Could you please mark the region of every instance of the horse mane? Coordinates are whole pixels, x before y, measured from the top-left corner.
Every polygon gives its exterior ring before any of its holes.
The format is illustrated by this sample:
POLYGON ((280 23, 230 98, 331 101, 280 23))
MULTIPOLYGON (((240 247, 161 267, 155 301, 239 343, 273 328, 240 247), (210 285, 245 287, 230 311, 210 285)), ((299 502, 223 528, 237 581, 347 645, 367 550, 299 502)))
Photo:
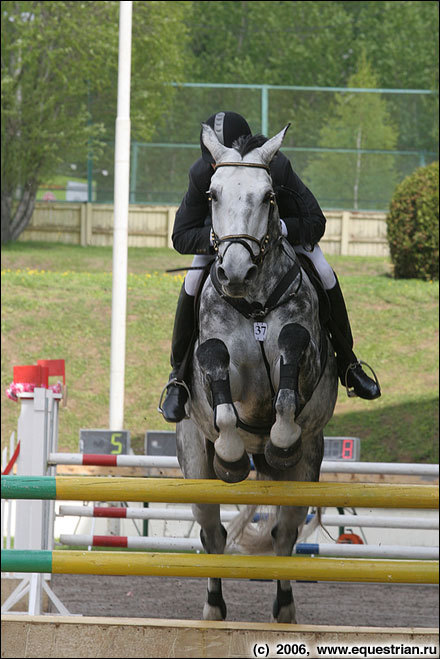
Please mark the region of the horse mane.
POLYGON ((260 134, 254 135, 240 136, 232 145, 232 149, 233 148, 238 151, 241 156, 243 157, 266 142, 268 138, 260 134))

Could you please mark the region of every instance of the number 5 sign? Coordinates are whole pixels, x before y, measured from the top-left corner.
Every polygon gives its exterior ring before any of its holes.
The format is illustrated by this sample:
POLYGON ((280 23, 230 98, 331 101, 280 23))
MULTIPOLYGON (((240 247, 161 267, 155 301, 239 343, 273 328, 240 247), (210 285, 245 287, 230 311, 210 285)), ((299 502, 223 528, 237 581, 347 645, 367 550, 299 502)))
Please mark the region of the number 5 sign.
POLYGON ((125 430, 118 431, 91 429, 80 429, 80 452, 84 454, 98 454, 113 455, 128 454, 130 450, 130 432, 125 430))

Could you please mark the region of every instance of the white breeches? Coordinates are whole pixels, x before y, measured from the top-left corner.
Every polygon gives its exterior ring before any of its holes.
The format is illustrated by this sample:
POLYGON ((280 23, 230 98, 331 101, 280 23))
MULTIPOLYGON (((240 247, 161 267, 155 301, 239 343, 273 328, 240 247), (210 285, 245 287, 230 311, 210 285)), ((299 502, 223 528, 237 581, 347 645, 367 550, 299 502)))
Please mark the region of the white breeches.
POLYGON ((325 290, 330 290, 336 285, 336 279, 333 270, 326 260, 319 245, 315 245, 312 252, 306 250, 301 246, 295 246, 294 249, 296 253, 304 254, 310 259, 319 275, 325 290))
MULTIPOLYGON (((184 282, 185 292, 191 296, 195 296, 200 285, 203 274, 203 269, 198 270, 189 270, 185 278, 184 282)), ((192 262, 191 267, 197 267, 204 268, 214 257, 211 255, 195 255, 192 262)))
MULTIPOLYGON (((326 260, 319 245, 315 245, 313 251, 307 251, 301 246, 294 246, 295 252, 305 254, 312 262, 321 279, 322 284, 326 290, 332 289, 336 283, 336 279, 333 270, 326 260)), ((198 270, 189 270, 184 280, 185 291, 188 295, 195 296, 200 285, 203 274, 203 269, 198 270)), ((191 266, 202 268, 214 259, 212 255, 195 255, 192 262, 191 266)))

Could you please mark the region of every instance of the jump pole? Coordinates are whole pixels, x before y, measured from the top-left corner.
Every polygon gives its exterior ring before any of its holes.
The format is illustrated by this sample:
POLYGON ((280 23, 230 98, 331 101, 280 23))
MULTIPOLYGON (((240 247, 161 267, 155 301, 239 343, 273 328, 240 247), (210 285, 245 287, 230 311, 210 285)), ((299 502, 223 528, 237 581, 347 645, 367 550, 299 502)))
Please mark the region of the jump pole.
MULTIPOLYGON (((169 520, 194 522, 195 518, 191 509, 173 508, 149 508, 127 507, 94 506, 76 505, 78 506, 60 505, 58 515, 59 517, 68 516, 74 516, 88 518, 104 518, 117 517, 123 519, 157 520, 164 521, 169 520)), ((389 515, 385 516, 362 515, 344 514, 345 515, 335 514, 322 514, 321 521, 323 526, 351 526, 363 528, 384 528, 434 530, 439 530, 439 517, 397 517, 389 515)), ((221 522, 230 522, 240 514, 236 511, 221 510, 220 515, 221 522)), ((251 521, 256 522, 260 520, 265 513, 256 513, 251 521)), ((308 514, 307 524, 315 518, 315 514, 308 514)))
POLYGON ((101 501, 163 502, 229 504, 347 507, 435 509, 439 504, 439 495, 437 487, 428 485, 375 484, 368 483, 298 482, 280 482, 247 480, 240 483, 230 484, 215 480, 189 479, 79 477, 33 477, 1 476, 2 498, 15 499, 45 499, 101 501))
POLYGON ((296 580, 386 583, 438 584, 438 561, 350 559, 296 557, 201 554, 181 554, 134 552, 40 551, 4 550, 1 555, 2 571, 29 572, 39 572, 57 574, 97 574, 117 576, 125 575, 221 578, 244 579, 296 580))
MULTIPOLYGON (((368 558, 434 560, 439 560, 439 547, 388 545, 376 545, 333 543, 299 543, 295 545, 294 554, 300 555, 353 558, 354 557, 368 558)), ((82 547, 115 547, 151 551, 204 551, 202 543, 198 538, 179 537, 141 536, 115 536, 111 535, 61 534, 59 541, 62 545, 82 547)))
MULTIPOLYGON (((139 455, 112 455, 90 454, 58 453, 49 453, 48 460, 48 465, 74 465, 120 467, 129 467, 173 469, 181 469, 177 457, 152 455, 143 456, 139 455)), ((335 461, 324 460, 321 466, 321 473, 387 474, 394 475, 407 475, 430 476, 435 478, 439 476, 439 464, 390 463, 335 461)))

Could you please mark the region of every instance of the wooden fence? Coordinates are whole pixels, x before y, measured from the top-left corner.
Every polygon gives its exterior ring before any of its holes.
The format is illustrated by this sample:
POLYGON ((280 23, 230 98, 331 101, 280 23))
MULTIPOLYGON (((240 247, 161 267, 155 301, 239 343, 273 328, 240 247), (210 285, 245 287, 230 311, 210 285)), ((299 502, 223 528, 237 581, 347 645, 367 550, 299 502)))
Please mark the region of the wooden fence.
MULTIPOLYGON (((20 240, 60 242, 88 246, 111 246, 113 237, 113 206, 88 203, 37 202, 30 224, 20 237, 20 240)), ((327 219, 326 232, 320 243, 324 253, 332 255, 375 256, 388 256, 389 250, 386 234, 386 214, 378 212, 324 211, 327 219)), ((171 236, 177 206, 160 206, 130 205, 128 225, 128 247, 172 247, 171 236)))

